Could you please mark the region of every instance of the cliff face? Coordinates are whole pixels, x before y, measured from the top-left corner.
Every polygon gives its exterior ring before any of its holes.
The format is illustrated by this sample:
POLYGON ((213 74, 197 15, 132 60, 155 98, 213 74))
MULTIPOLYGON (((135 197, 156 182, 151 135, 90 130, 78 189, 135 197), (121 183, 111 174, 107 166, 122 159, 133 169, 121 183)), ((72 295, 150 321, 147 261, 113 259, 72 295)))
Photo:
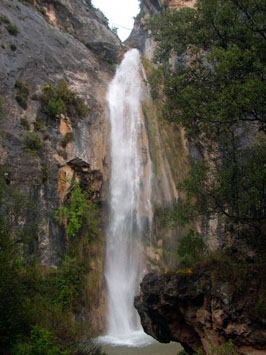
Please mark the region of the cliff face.
MULTIPOLYGON (((80 163, 86 165, 83 174, 100 197, 102 190, 102 183, 105 178, 106 144, 108 126, 105 120, 105 89, 113 74, 111 66, 118 59, 121 48, 121 42, 108 28, 106 20, 100 12, 94 10, 86 1, 72 1, 62 0, 54 2, 40 2, 42 7, 36 2, 32 5, 27 5, 22 2, 3 0, 0 5, 1 22, 0 27, 0 78, 1 82, 0 93, 4 114, 1 120, 0 157, 0 164, 7 169, 8 181, 27 196, 34 199, 38 207, 35 218, 40 230, 38 238, 30 247, 32 253, 39 256, 42 262, 49 265, 58 264, 65 249, 65 234, 54 217, 54 212, 63 201, 68 190, 61 185, 65 178, 71 179, 79 175, 80 163), (64 80, 68 85, 89 107, 89 113, 82 119, 71 119, 66 115, 59 115, 55 118, 49 118, 43 114, 40 98, 47 83, 54 88, 60 80, 64 80), (30 134, 41 141, 41 148, 37 153, 27 148, 26 136, 30 134), (67 134, 72 139, 64 140, 67 134), (12 27, 16 31, 12 34, 12 27)), ((23 225, 31 217, 26 214, 19 224, 23 225)))
MULTIPOLYGON (((263 355, 266 350, 266 341, 265 322, 259 310, 259 294, 255 293, 262 288, 264 282, 258 269, 250 271, 250 281, 245 285, 232 285, 229 274, 226 283, 213 274, 217 266, 213 265, 208 269, 199 271, 181 270, 177 274, 169 275, 147 274, 142 281, 140 296, 135 298, 135 306, 139 312, 144 330, 159 341, 165 343, 172 341, 180 342, 189 354, 194 354, 198 349, 202 348, 205 354, 213 354, 213 349, 217 349, 214 353, 220 354, 219 347, 231 338, 237 348, 237 354, 246 355, 263 355)), ((233 354, 232 349, 228 348, 227 354, 233 354)))
POLYGON ((147 30, 145 24, 147 20, 156 14, 159 13, 165 9, 179 9, 185 7, 192 7, 196 4, 196 0, 142 0, 140 3, 140 12, 136 18, 134 25, 133 31, 131 32, 130 36, 126 42, 129 46, 138 48, 148 59, 152 59, 156 45, 149 30, 147 30))
POLYGON ((119 39, 108 27, 106 18, 87 1, 80 0, 36 1, 29 2, 2 0, 0 6, 0 170, 4 172, 7 190, 10 185, 16 193, 8 203, 15 209, 20 211, 18 218, 9 212, 15 231, 29 230, 22 237, 22 251, 26 260, 36 258, 44 265, 55 267, 59 266, 67 250, 75 248, 76 252, 75 257, 88 269, 86 287, 83 291, 85 302, 78 318, 86 323, 93 323, 94 330, 98 332, 103 326, 104 303, 103 286, 104 240, 101 231, 92 243, 88 243, 85 236, 73 247, 69 240, 66 224, 57 217, 59 209, 70 198, 70 182, 77 181, 84 191, 90 191, 93 200, 100 200, 100 206, 104 206, 106 182, 109 174, 108 159, 108 136, 109 126, 105 118, 106 103, 105 98, 106 88, 113 75, 114 65, 120 58, 122 45, 119 39), (61 97, 57 96, 61 85, 61 97), (66 112, 65 105, 70 106, 66 112), (73 100, 70 104, 66 100, 73 100))
MULTIPOLYGON (((168 225, 159 222, 164 218, 164 203, 161 210, 159 207, 155 214, 153 236, 155 249, 157 249, 157 258, 150 253, 153 270, 158 270, 161 274, 150 273, 142 280, 140 296, 135 298, 135 305, 140 315, 142 324, 146 332, 161 342, 177 341, 181 343, 186 351, 191 355, 201 348, 204 354, 239 354, 244 355, 265 353, 265 308, 263 300, 265 296, 265 283, 261 271, 265 266, 259 264, 261 259, 256 260, 253 250, 226 226, 223 217, 211 218, 206 215, 194 222, 193 229, 201 233, 208 250, 207 255, 216 255, 214 251, 228 248, 232 253, 228 259, 223 255, 220 260, 206 261, 192 269, 177 270, 178 259, 177 252, 178 240, 184 231, 180 225, 170 232, 168 225), (168 268, 177 272, 173 274, 168 274, 168 268)), ((157 158, 158 152, 162 151, 167 162, 172 180, 176 186, 186 177, 189 170, 190 162, 208 161, 209 153, 204 144, 196 139, 187 138, 184 129, 158 118, 164 117, 162 108, 164 104, 162 85, 158 84, 157 67, 152 62, 156 46, 151 34, 144 25, 150 17, 166 8, 179 8, 195 5, 195 1, 154 1, 142 0, 140 14, 136 19, 134 29, 127 43, 138 47, 143 53, 143 62, 152 94, 153 89, 152 84, 157 85, 157 91, 151 101, 147 100, 144 104, 144 110, 149 138, 150 149, 154 167, 154 173, 161 180, 160 171, 163 161, 157 158)), ((172 56, 170 65, 175 66, 184 65, 191 60, 187 52, 185 57, 172 56)), ((255 134, 250 127, 249 133, 244 137, 243 145, 249 146, 254 138, 255 134)), ((172 196, 183 197, 178 188, 172 196)), ((193 253, 194 246, 190 245, 193 253)))

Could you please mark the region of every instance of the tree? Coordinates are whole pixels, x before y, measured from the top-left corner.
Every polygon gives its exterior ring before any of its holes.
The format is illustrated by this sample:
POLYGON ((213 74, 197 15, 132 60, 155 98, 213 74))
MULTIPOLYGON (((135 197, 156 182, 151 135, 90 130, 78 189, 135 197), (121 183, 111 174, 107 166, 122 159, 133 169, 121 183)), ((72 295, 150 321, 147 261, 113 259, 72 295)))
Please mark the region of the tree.
MULTIPOLYGON (((265 208, 266 154, 266 108, 265 104, 266 92, 265 78, 266 72, 266 2, 262 0, 198 0, 195 9, 185 8, 178 10, 167 10, 163 14, 155 16, 148 24, 158 44, 156 60, 163 68, 165 101, 164 110, 167 119, 185 127, 188 138, 199 141, 206 147, 208 160, 192 163, 191 172, 179 187, 186 192, 186 199, 178 205, 188 212, 185 220, 205 214, 211 216, 222 214, 231 224, 240 225, 246 236, 252 234, 254 230, 258 230, 258 234, 263 235, 262 229, 266 218, 265 208), (170 65, 169 59, 178 58, 175 65, 170 65)), ((180 211, 178 207, 174 211, 173 216, 177 216, 180 211)))
POLYGON ((179 11, 167 11, 161 15, 156 16, 149 25, 153 32, 158 45, 157 60, 162 63, 166 63, 173 54, 181 56, 185 54, 189 56, 188 65, 171 68, 167 65, 165 72, 165 92, 167 100, 166 104, 169 119, 180 122, 188 129, 188 133, 205 135, 216 134, 218 129, 226 129, 241 122, 254 122, 266 133, 266 108, 264 103, 266 95, 265 75, 266 71, 266 22, 266 4, 264 0, 224 0, 199 0, 195 9, 185 8, 179 11))

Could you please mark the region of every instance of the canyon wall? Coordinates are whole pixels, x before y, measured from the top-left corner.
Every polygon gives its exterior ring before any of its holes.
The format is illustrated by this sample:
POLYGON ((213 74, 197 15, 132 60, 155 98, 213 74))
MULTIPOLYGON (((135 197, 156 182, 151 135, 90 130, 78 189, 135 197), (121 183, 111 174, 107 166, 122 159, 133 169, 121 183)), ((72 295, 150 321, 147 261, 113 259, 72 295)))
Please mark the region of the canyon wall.
MULTIPOLYGON (((106 119, 106 106, 105 95, 107 86, 114 73, 115 64, 120 60, 122 53, 122 44, 116 35, 109 29, 107 19, 87 1, 80 0, 38 1, 29 2, 2 0, 0 6, 0 87, 1 109, 0 132, 0 164, 5 176, 6 186, 12 186, 19 195, 14 205, 20 203, 22 211, 18 220, 14 220, 14 226, 18 231, 33 225, 36 230, 35 237, 28 240, 26 236, 22 238, 24 256, 29 260, 36 258, 44 265, 55 267, 61 264, 62 259, 69 248, 69 238, 66 227, 57 217, 59 209, 69 198, 71 182, 78 181, 83 191, 91 191, 93 200, 98 202, 103 214, 109 171, 109 158, 108 147, 109 125, 106 119), (61 83, 62 95, 73 95, 80 110, 86 106, 85 112, 78 114, 60 113, 60 107, 65 104, 56 97, 57 89, 61 83), (43 99, 50 95, 55 95, 52 100, 43 99), (26 209, 27 202, 34 206, 26 209)), ((87 296, 90 308, 103 307, 100 295, 102 291, 104 254, 104 241, 101 222, 101 230, 96 241, 88 245, 81 241, 79 247, 79 258, 89 267, 87 296)), ((103 326, 102 312, 93 311, 93 322, 97 330, 103 326)), ((83 311, 85 319, 87 310, 83 311)))
MULTIPOLYGON (((260 258, 256 264, 254 252, 234 234, 221 216, 213 218, 205 214, 190 226, 200 233, 208 250, 207 254, 214 255, 213 259, 203 261, 201 265, 190 268, 180 268, 177 252, 180 237, 185 231, 181 225, 168 226, 164 219, 167 204, 163 198, 154 199, 155 214, 153 236, 153 246, 147 256, 151 264, 151 269, 159 271, 159 274, 151 273, 145 276, 141 285, 140 295, 135 298, 135 306, 139 312, 144 330, 149 334, 161 342, 177 341, 182 344, 187 353, 193 354, 200 349, 205 354, 253 354, 259 355, 265 353, 265 318, 258 309, 263 310, 262 300, 265 294, 265 283, 260 269, 266 267, 260 258), (233 256, 227 258, 218 253, 231 248, 233 256)), ((150 149, 153 162, 154 173, 158 178, 160 186, 162 167, 165 161, 168 180, 175 188, 171 190, 171 203, 183 195, 177 186, 188 174, 191 162, 209 161, 207 146, 199 140, 187 138, 184 129, 164 119, 164 101, 162 88, 157 82, 157 93, 153 94, 154 73, 156 73, 157 66, 153 61, 157 45, 147 25, 147 20, 166 9, 180 9, 185 6, 191 7, 195 6, 195 1, 154 1, 142 0, 140 7, 140 12, 135 21, 135 26, 126 44, 139 48, 143 55, 143 63, 147 77, 147 82, 152 98, 146 99, 143 106, 149 138, 150 149)), ((169 64, 174 67, 183 66, 190 62, 190 53, 184 57, 173 55, 169 64)), ((251 125, 249 132, 244 138, 243 145, 247 146, 253 141, 257 131, 251 125)))

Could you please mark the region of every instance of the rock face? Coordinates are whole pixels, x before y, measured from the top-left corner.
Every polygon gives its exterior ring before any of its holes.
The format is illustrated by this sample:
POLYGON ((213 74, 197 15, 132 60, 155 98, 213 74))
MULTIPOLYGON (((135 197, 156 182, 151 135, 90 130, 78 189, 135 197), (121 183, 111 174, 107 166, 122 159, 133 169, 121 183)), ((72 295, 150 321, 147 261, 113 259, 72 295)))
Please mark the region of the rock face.
POLYGON ((165 9, 180 9, 184 7, 192 7, 196 4, 196 0, 141 0, 140 3, 140 12, 136 18, 133 30, 128 39, 125 43, 129 46, 138 48, 148 59, 152 59, 156 45, 152 37, 151 33, 147 30, 145 25, 148 19, 157 14, 161 12, 165 9))
POLYGON ((238 354, 247 355, 261 355, 266 353, 266 320, 262 319, 259 311, 253 312, 256 308, 257 296, 254 292, 259 289, 262 281, 255 270, 249 286, 241 292, 235 290, 229 282, 216 281, 210 271, 194 273, 189 270, 180 271, 180 274, 166 275, 161 275, 153 273, 147 274, 142 281, 140 296, 135 298, 135 305, 140 315, 142 324, 145 331, 159 341, 165 343, 172 341, 180 342, 188 353, 192 354, 200 348, 204 349, 204 354, 212 354, 211 345, 218 348, 228 340, 232 339, 238 354))
POLYGON ((102 13, 91 5, 90 2, 82 0, 77 1, 65 0, 60 0, 50 3, 47 7, 47 15, 50 22, 73 36, 102 58, 110 62, 117 62, 122 45, 118 38, 108 27, 108 21, 102 13))
MULTIPOLYGON (((87 165, 88 180, 96 179, 95 187, 102 199, 102 183, 107 177, 106 163, 108 159, 106 148, 108 125, 105 119, 105 90, 113 74, 111 64, 119 58, 122 45, 119 39, 108 28, 106 19, 100 12, 93 9, 89 2, 81 0, 75 1, 61 0, 54 2, 40 2, 44 8, 34 1, 34 6, 16 0, 12 1, 2 0, 0 6, 0 82, 0 95, 4 113, 0 123, 0 164, 7 169, 9 181, 19 190, 35 201, 38 206, 35 219, 40 228, 39 238, 30 246, 31 253, 38 255, 43 264, 58 265, 65 250, 64 234, 54 217, 54 213, 64 199, 66 191, 62 191, 61 181, 78 176, 73 161, 78 159, 87 165), (46 84, 54 86, 61 80, 67 81, 69 88, 89 105, 89 113, 82 119, 72 120, 64 114, 54 119, 44 117, 39 98, 46 84), (28 133, 39 136, 42 146, 37 155, 25 148, 25 140, 28 133), (27 89, 26 102, 19 104, 19 97, 18 81, 27 89), (8 31, 8 23, 16 29, 15 33, 8 31), (68 133, 72 140, 65 142, 64 138, 68 133)), ((29 216, 20 221, 24 225, 29 216)))
MULTIPOLYGON (((7 184, 12 185, 19 192, 20 204, 27 206, 29 200, 33 208, 23 208, 23 212, 14 223, 15 227, 23 229, 26 225, 38 228, 33 240, 26 241, 25 258, 38 258, 42 264, 53 267, 59 265, 69 245, 66 230, 55 217, 56 213, 68 196, 70 181, 79 181, 82 189, 91 191, 94 198, 100 200, 103 207, 109 173, 108 160, 108 138, 109 125, 105 117, 106 104, 105 99, 106 89, 114 73, 113 66, 120 58, 122 47, 120 40, 108 27, 106 18, 87 1, 83 0, 32 1, 32 2, 1 0, 0 6, 0 169, 4 169, 7 184), (61 81, 66 82, 69 89, 85 102, 89 109, 82 117, 70 117, 66 114, 59 114, 51 118, 44 111, 41 101, 45 88, 54 87, 61 81)), ((90 295, 89 285, 87 291, 91 304, 84 305, 84 314, 90 314, 93 319, 94 329, 97 333, 103 326, 104 299, 101 295, 103 287, 104 240, 101 234, 98 239, 92 246, 80 245, 80 255, 85 255, 91 261, 88 281, 93 287, 93 295, 90 295)))

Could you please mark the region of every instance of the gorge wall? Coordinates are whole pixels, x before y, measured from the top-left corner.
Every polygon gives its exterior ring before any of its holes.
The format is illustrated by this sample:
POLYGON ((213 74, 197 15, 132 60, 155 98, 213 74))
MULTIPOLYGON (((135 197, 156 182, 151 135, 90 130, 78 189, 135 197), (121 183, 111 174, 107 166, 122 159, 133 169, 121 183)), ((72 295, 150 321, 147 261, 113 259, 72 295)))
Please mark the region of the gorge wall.
MULTIPOLYGON (((142 281, 140 295, 135 298, 135 306, 139 312, 144 330, 161 342, 179 341, 187 353, 193 354, 200 350, 205 354, 263 354, 265 350, 265 308, 262 304, 265 293, 265 283, 263 273, 259 272, 265 267, 263 253, 265 242, 259 242, 257 251, 249 244, 241 239, 241 226, 234 230, 219 214, 214 218, 204 214, 190 227, 200 233, 207 248, 206 255, 212 255, 191 267, 180 266, 177 254, 178 242, 184 231, 181 226, 175 225, 171 233, 168 226, 163 227, 160 223, 161 213, 166 206, 162 206, 155 215, 153 239, 161 237, 163 248, 160 272, 147 274, 142 281)), ((206 144, 198 139, 187 138, 185 130, 168 122, 164 124, 162 107, 165 101, 159 84, 159 94, 155 92, 150 105, 146 103, 147 125, 151 130, 152 111, 159 120, 160 139, 170 167, 172 177, 176 186, 186 177, 191 163, 211 160, 206 144)), ((180 9, 185 6, 193 7, 196 1, 142 1, 140 14, 136 19, 134 29, 128 41, 128 44, 138 46, 144 55, 143 61, 152 92, 155 82, 153 74, 157 67, 152 61, 158 43, 154 41, 152 34, 147 28, 147 21, 154 15, 168 8, 180 9)), ((174 68, 184 67, 190 63, 193 58, 187 51, 184 56, 172 55, 168 64, 174 68)), ((250 123, 249 132, 242 139, 242 146, 251 145, 259 129, 250 123)), ((154 134, 151 134, 150 147, 156 171, 156 155, 153 150, 153 145, 158 146, 158 140, 155 144, 154 134)), ((191 254, 197 251, 197 245, 187 245, 191 254)), ((176 193, 177 198, 183 197, 177 186, 176 193)), ((256 239, 253 228, 248 237, 256 239)), ((266 233, 261 232, 263 239, 266 233)), ((242 125, 240 131, 246 128, 242 125)))
MULTIPOLYGON (((60 265, 63 257, 69 249, 70 237, 64 221, 59 221, 56 215, 61 207, 69 200, 73 182, 78 182, 82 190, 91 192, 93 201, 97 201, 103 211, 109 173, 108 150, 109 125, 105 118, 106 105, 105 96, 107 86, 113 76, 115 64, 120 60, 122 53, 122 44, 116 35, 109 29, 107 19, 86 0, 34 1, 30 2, 2 0, 0 6, 0 97, 1 101, 0 140, 0 163, 6 184, 6 190, 10 187, 19 193, 17 200, 9 199, 10 204, 15 207, 19 202, 22 206, 19 215, 13 218, 11 208, 8 212, 13 220, 14 230, 23 230, 31 226, 35 228, 34 238, 26 237, 33 234, 31 229, 22 238, 24 256, 29 260, 36 258, 44 265, 54 267, 60 265), (56 96, 61 82, 61 97, 65 89, 65 95, 76 97, 76 104, 81 110, 78 115, 74 106, 65 112, 60 112, 62 105, 68 105, 66 96, 64 102, 56 96), (28 202, 34 207, 26 208, 28 202), (86 105, 85 113, 81 112, 86 105)), ((87 307, 91 308, 93 322, 97 331, 103 326, 103 311, 94 314, 92 309, 100 307, 103 279, 104 245, 103 234, 100 230, 97 239, 88 245, 81 237, 78 247, 78 259, 88 265, 88 286, 85 291, 88 301, 87 307)), ((88 310, 86 306, 81 316, 86 318, 88 310)))
POLYGON ((38 242, 34 247, 34 253, 38 253, 44 264, 57 265, 64 251, 64 235, 52 215, 64 198, 67 191, 61 187, 62 178, 70 178, 82 172, 80 168, 84 163, 84 174, 95 186, 96 191, 100 195, 103 180, 106 176, 106 142, 108 135, 108 125, 105 120, 105 89, 113 73, 111 65, 117 61, 122 47, 121 42, 108 28, 106 19, 84 1, 71 1, 41 2, 43 7, 24 4, 19 1, 2 1, 1 6, 1 16, 7 18, 18 30, 17 35, 11 35, 6 28, 5 24, 1 22, 1 59, 0 64, 1 90, 0 94, 5 107, 5 114, 1 121, 1 166, 8 166, 8 179, 10 183, 34 198, 38 206, 38 211, 41 228, 38 242), (42 95, 44 85, 56 86, 59 80, 65 80, 71 89, 87 103, 90 113, 82 119, 72 119, 64 115, 51 119, 44 117, 38 97, 42 95), (26 119, 28 124, 28 132, 38 134, 44 145, 38 154, 33 154, 25 149, 26 119), (15 84, 19 82, 23 83, 27 91, 27 101, 23 108, 18 102, 19 90, 15 84), (62 142, 67 133, 74 135, 70 142, 62 142), (15 50, 11 50, 11 45, 16 46, 15 50))

